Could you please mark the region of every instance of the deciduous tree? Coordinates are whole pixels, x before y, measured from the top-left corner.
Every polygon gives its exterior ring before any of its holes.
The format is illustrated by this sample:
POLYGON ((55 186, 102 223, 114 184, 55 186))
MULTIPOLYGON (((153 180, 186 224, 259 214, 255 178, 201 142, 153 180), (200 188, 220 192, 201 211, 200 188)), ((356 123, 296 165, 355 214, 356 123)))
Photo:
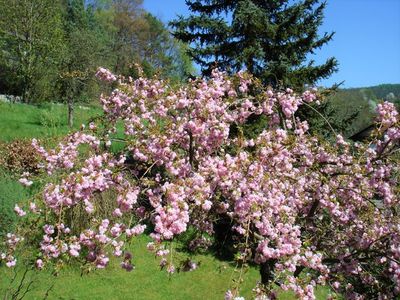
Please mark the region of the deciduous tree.
POLYGON ((40 89, 39 85, 42 79, 42 83, 50 82, 54 82, 54 71, 57 67, 62 39, 63 33, 60 13, 61 9, 59 1, 45 0, 0 0, 0 7, 1 15, 0 22, 0 45, 3 49, 0 53, 0 61, 4 73, 1 74, 2 80, 10 84, 9 89, 18 92, 22 97, 25 102, 30 102, 37 98, 46 97, 53 87, 48 87, 46 91, 40 89))

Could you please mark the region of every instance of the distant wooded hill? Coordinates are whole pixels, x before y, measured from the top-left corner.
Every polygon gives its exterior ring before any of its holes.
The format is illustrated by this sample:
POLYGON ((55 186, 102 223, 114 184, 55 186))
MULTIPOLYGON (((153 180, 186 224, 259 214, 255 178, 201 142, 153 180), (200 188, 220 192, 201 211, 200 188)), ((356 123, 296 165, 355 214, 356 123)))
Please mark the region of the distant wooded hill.
POLYGON ((400 84, 381 84, 383 85, 371 86, 373 87, 347 89, 347 91, 353 92, 357 95, 361 96, 364 100, 371 101, 380 101, 384 100, 396 103, 398 106, 400 103, 400 84))
POLYGON ((370 87, 344 89, 340 89, 334 94, 329 97, 329 103, 327 113, 329 119, 336 122, 341 122, 339 121, 347 122, 349 126, 345 126, 344 132, 345 136, 349 137, 371 125, 375 114, 376 105, 380 102, 385 100, 395 103, 400 109, 400 84, 384 84, 370 87))

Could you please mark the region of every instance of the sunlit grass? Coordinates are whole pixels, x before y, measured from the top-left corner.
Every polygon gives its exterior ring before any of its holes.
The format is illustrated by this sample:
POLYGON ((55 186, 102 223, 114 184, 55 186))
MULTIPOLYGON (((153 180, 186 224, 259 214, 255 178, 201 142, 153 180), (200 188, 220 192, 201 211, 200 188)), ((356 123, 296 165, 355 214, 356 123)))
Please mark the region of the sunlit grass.
MULTIPOLYGON (((97 270, 83 276, 78 267, 68 267, 60 272, 59 276, 54 277, 47 271, 37 272, 30 272, 29 279, 34 279, 33 289, 29 294, 28 299, 42 299, 48 288, 54 283, 54 286, 49 294, 49 299, 184 299, 223 299, 224 294, 232 285, 232 279, 238 277, 238 272, 229 263, 220 261, 209 255, 197 255, 193 257, 196 262, 200 262, 200 266, 197 270, 189 272, 183 272, 168 276, 165 271, 161 271, 158 265, 159 259, 146 250, 146 244, 151 239, 147 236, 142 236, 132 243, 131 249, 135 268, 132 272, 127 272, 120 268, 116 259, 112 260, 110 266, 104 270, 97 270)), ((252 289, 258 280, 258 271, 252 268, 243 275, 244 281, 241 287, 241 294, 251 300, 252 289)), ((0 273, 1 279, 0 288, 3 294, 12 276, 12 270, 2 268, 0 273)), ((15 281, 14 287, 19 284, 18 280, 15 281)), ((22 274, 23 268, 19 268, 22 274)))
MULTIPOLYGON (((20 138, 41 138, 58 136, 66 134, 71 130, 67 124, 67 109, 66 105, 52 104, 45 104, 37 106, 22 104, 12 104, 0 102, 0 141, 9 141, 20 138)), ((74 130, 78 129, 83 123, 87 123, 90 118, 100 114, 100 109, 91 107, 76 105, 74 113, 74 130)))

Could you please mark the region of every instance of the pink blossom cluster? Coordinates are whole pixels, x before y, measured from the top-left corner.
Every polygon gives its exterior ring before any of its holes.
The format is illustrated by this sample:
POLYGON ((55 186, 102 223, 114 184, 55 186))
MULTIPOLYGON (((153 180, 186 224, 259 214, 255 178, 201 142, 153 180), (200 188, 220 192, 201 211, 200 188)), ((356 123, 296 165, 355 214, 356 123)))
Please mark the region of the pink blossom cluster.
POLYGON ((154 209, 157 214, 154 219, 155 228, 155 232, 156 232, 153 236, 155 240, 160 240, 161 236, 164 239, 169 240, 174 236, 186 231, 189 220, 188 204, 185 200, 184 188, 181 186, 168 185, 163 187, 166 189, 166 204, 163 206, 159 206, 154 209))
POLYGON ((44 189, 43 198, 48 208, 58 211, 61 207, 70 207, 80 203, 84 204, 87 213, 93 213, 94 207, 91 200, 96 192, 102 192, 109 189, 110 187, 118 185, 127 186, 129 185, 124 179, 122 175, 115 177, 111 169, 124 162, 122 161, 117 161, 107 153, 103 153, 105 154, 93 156, 85 160, 81 169, 71 173, 58 184, 49 183, 44 189))
POLYGON ((385 127, 390 127, 394 125, 398 120, 398 115, 399 115, 396 109, 394 104, 390 102, 385 102, 377 105, 378 119, 379 122, 385 127))
POLYGON ((9 268, 15 267, 17 260, 14 255, 14 252, 19 244, 25 239, 9 232, 6 236, 6 240, 5 243, 7 247, 7 252, 0 252, 0 262, 5 260, 5 265, 9 268))
MULTIPOLYGON (((32 139, 32 145, 45 162, 45 164, 41 166, 47 169, 48 174, 52 174, 53 171, 59 168, 72 169, 74 165, 74 163, 78 156, 78 146, 82 144, 89 144, 91 147, 96 148, 98 147, 100 143, 98 139, 91 135, 80 132, 78 132, 68 137, 65 143, 59 143, 58 147, 48 152, 40 145, 36 139, 32 139)), ((25 179, 23 183, 28 183, 25 179)))
POLYGON ((16 204, 14 208, 14 212, 19 216, 22 217, 26 215, 26 212, 16 204))
POLYGON ((96 77, 103 81, 108 82, 113 82, 117 80, 117 77, 111 72, 107 69, 102 67, 98 69, 95 75, 96 75, 96 77))
POLYGON ((34 182, 28 179, 28 178, 30 174, 29 172, 24 172, 19 180, 19 182, 23 185, 27 187, 31 186, 33 183, 34 182))

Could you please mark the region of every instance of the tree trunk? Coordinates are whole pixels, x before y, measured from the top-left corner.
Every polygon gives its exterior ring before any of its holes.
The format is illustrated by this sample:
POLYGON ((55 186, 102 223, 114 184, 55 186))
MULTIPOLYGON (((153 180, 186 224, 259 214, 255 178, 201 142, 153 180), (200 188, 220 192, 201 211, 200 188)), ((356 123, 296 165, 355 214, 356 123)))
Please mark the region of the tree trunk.
POLYGON ((194 150, 193 145, 193 136, 191 132, 189 132, 189 161, 190 165, 192 168, 193 169, 194 150))
POLYGON ((68 100, 68 125, 71 129, 73 126, 73 114, 74 110, 72 97, 71 99, 70 97, 68 100))
POLYGON ((261 283, 264 285, 268 285, 274 278, 274 270, 275 260, 269 260, 264 263, 261 264, 260 267, 261 283))

